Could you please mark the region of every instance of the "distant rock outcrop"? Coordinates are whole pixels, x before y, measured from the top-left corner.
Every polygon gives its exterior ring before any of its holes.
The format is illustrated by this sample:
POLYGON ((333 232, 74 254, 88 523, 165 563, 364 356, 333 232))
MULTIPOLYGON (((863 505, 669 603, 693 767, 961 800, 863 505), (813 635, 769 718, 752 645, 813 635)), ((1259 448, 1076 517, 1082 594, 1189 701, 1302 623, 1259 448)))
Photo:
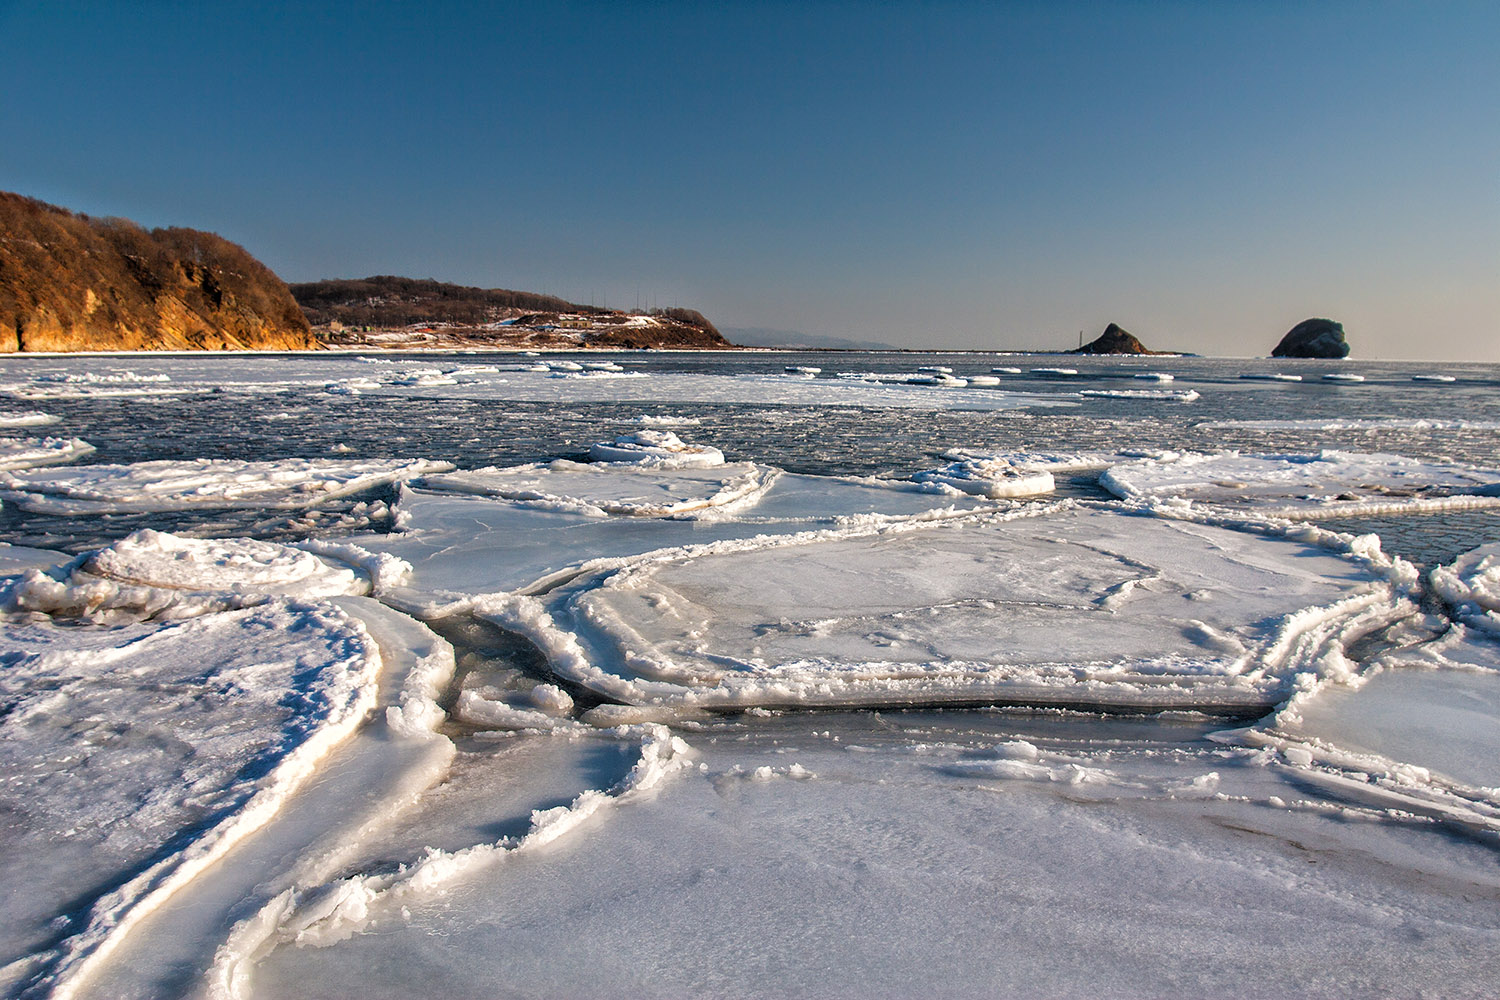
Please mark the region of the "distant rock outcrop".
POLYGON ((1101 336, 1089 343, 1067 353, 1084 354, 1103 354, 1116 355, 1121 354, 1138 355, 1160 353, 1149 350, 1135 337, 1114 323, 1110 323, 1101 336))
POLYGON ((1340 359, 1348 356, 1350 350, 1341 324, 1325 318, 1310 318, 1296 325, 1284 336, 1272 352, 1273 357, 1340 359))
POLYGON ((556 297, 504 289, 486 289, 394 276, 375 276, 366 278, 329 280, 291 285, 291 291, 313 325, 316 336, 326 345, 341 347, 484 349, 546 348, 551 349, 727 349, 733 347, 699 311, 677 308, 630 313, 574 304, 556 297))
POLYGON ((0 192, 0 352, 122 350, 304 350, 318 347, 306 319, 283 282, 244 249, 212 233, 179 228, 147 230, 125 219, 95 219, 15 194, 0 192))

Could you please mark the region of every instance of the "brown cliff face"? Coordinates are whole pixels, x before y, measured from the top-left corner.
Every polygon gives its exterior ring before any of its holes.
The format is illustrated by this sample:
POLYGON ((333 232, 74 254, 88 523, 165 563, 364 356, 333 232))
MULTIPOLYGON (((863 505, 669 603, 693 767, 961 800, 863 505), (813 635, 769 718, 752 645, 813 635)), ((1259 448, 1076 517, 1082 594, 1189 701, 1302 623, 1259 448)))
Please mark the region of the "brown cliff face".
POLYGON ((125 219, 94 219, 18 195, 0 192, 0 352, 129 350, 305 350, 317 348, 306 319, 283 282, 244 249, 214 234, 175 227, 148 231, 125 219))

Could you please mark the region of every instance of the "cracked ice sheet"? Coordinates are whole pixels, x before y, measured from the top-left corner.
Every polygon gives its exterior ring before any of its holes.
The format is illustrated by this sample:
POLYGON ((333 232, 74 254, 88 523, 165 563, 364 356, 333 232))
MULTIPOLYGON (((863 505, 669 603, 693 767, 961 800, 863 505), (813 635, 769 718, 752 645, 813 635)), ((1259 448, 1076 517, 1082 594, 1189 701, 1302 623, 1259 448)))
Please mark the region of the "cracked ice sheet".
POLYGON ((1123 500, 1189 499, 1261 515, 1291 518, 1390 513, 1427 509, 1458 509, 1500 505, 1500 471, 1422 461, 1394 455, 1325 451, 1306 455, 1252 455, 1235 452, 1175 455, 1114 466, 1102 475, 1099 483, 1123 500))
MULTIPOLYGON (((591 560, 623 558, 666 547, 832 527, 850 521, 946 515, 991 504, 975 497, 955 497, 923 492, 912 483, 782 474, 776 477, 751 508, 736 505, 727 517, 701 518, 603 517, 546 509, 531 504, 402 488, 397 517, 404 530, 394 534, 360 536, 356 541, 365 548, 394 555, 412 564, 411 577, 394 598, 404 607, 425 609, 468 595, 515 591, 570 571, 591 560)), ((653 470, 646 482, 658 477, 680 496, 696 488, 703 471, 653 470)), ((563 490, 583 490, 565 474, 563 490)), ((597 490, 604 481, 589 474, 589 489, 597 490)), ((635 475, 618 468, 606 475, 635 475)), ((592 503, 600 498, 596 491, 584 498, 592 503)))
POLYGON ((644 557, 622 570, 602 569, 579 577, 542 598, 499 601, 488 607, 499 624, 526 632, 548 654, 554 672, 618 701, 715 708, 758 705, 884 705, 992 702, 1151 709, 1191 707, 1236 713, 1268 708, 1290 696, 1297 673, 1347 670, 1337 643, 1410 609, 1389 582, 1397 574, 1378 552, 1357 556, 1286 536, 1069 506, 1036 516, 1016 512, 878 529, 861 528, 644 557))
POLYGON ((69 516, 92 514, 230 508, 302 509, 329 500, 417 476, 452 469, 451 463, 420 460, 331 461, 311 459, 287 459, 263 462, 200 459, 180 461, 151 461, 125 465, 100 465, 30 471, 22 473, 0 472, 0 496, 28 511, 69 516))
POLYGON ((1488 790, 1481 797, 1500 807, 1500 639, 1458 624, 1441 637, 1382 657, 1377 671, 1356 688, 1333 684, 1304 699, 1299 699, 1277 730, 1287 735, 1363 755, 1376 755, 1383 760, 1367 762, 1365 770, 1392 770, 1398 765, 1413 765, 1462 784, 1488 790))
POLYGON ((184 858, 211 852, 230 839, 234 820, 254 798, 262 811, 290 789, 288 775, 360 719, 379 658, 363 630, 330 605, 276 603, 210 615, 177 624, 60 628, 49 623, 0 626, 0 706, 0 772, 5 775, 0 811, 0 869, 6 889, 0 964, 74 934, 90 935, 86 909, 101 893, 120 888, 128 912, 184 858), (154 865, 158 876, 132 888, 128 881, 154 865))
POLYGON ((744 463, 700 468, 660 468, 609 463, 587 464, 558 460, 548 464, 473 470, 426 476, 420 485, 430 491, 465 493, 522 502, 535 509, 603 516, 611 514, 648 517, 701 516, 711 511, 752 506, 776 480, 776 469, 744 463))
POLYGON ((259 963, 252 978, 256 996, 343 997, 354 982, 367 997, 516 995, 585 997, 776 996, 868 997, 928 995, 935 981, 951 996, 1081 996, 1107 983, 1110 996, 1411 995, 1438 984, 1448 996, 1483 996, 1500 974, 1500 888, 1490 847, 1411 822, 1387 821, 1328 799, 1278 808, 1270 801, 1306 799, 1282 768, 1263 753, 1182 740, 1154 722, 1126 728, 1100 719, 1036 718, 984 722, 985 714, 892 714, 775 716, 692 737, 702 767, 542 852, 489 866, 328 948, 284 946, 259 963), (1007 778, 1002 763, 1031 764, 1007 778))

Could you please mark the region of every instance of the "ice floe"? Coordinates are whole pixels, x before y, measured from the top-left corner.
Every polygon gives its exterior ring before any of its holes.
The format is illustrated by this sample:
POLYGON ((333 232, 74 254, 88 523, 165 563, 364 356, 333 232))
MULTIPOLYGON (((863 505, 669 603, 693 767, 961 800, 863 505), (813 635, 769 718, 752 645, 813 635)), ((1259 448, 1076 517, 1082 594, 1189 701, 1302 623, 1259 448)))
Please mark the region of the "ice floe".
POLYGON ((673 432, 664 430, 643 430, 617 437, 611 442, 602 442, 591 445, 589 450, 590 458, 597 462, 626 463, 667 468, 708 467, 723 465, 725 460, 722 452, 712 446, 687 444, 673 432))
POLYGON ((497 596, 475 604, 505 627, 521 631, 546 652, 555 673, 617 701, 720 709, 756 705, 883 705, 998 702, 1255 712, 1289 697, 1300 676, 1348 669, 1329 648, 1410 608, 1397 593, 1411 581, 1369 544, 1352 545, 1314 531, 1246 533, 1195 523, 1065 507, 851 531, 746 540, 651 554, 620 567, 585 573, 539 598, 497 596))
POLYGON ((1032 496, 1050 492, 1056 487, 1053 475, 1045 469, 1017 465, 1001 457, 966 457, 940 468, 919 473, 912 476, 913 481, 991 498, 1006 498, 1032 496))
POLYGON ((1164 400, 1187 403, 1197 401, 1201 395, 1195 390, 1106 390, 1081 390, 1079 396, 1095 398, 1148 399, 1164 400))
POLYGON ((211 615, 171 625, 128 625, 111 630, 64 628, 44 624, 0 625, 5 706, 0 728, 7 811, 29 817, 24 827, 9 832, 0 849, 17 895, 8 906, 4 948, 11 954, 37 949, 19 972, 30 990, 62 996, 120 941, 136 922, 245 837, 271 820, 287 797, 313 773, 317 760, 350 734, 371 707, 379 656, 363 629, 333 606, 274 602, 256 608, 211 615), (63 912, 75 914, 59 925, 46 922, 63 912))
POLYGON ((184 461, 154 461, 123 465, 108 464, 26 472, 0 472, 0 496, 30 511, 75 516, 96 513, 242 507, 298 509, 417 476, 452 469, 451 462, 387 460, 344 462, 304 459, 257 462, 201 459, 184 461))
POLYGON ((1466 619, 1492 631, 1500 637, 1500 544, 1489 544, 1463 554, 1450 565, 1435 568, 1431 574, 1431 582, 1434 590, 1459 611, 1466 619))
POLYGON ((1122 499, 1153 501, 1175 498, 1284 518, 1306 518, 1345 514, 1370 514, 1406 510, 1475 508, 1500 505, 1500 472, 1410 459, 1393 455, 1330 451, 1303 455, 1260 455, 1231 452, 1183 454, 1164 459, 1150 459, 1114 466, 1101 476, 1100 483, 1122 499))
POLYGON ((332 558, 323 558, 306 549, 250 539, 204 540, 145 529, 102 549, 49 568, 29 568, 0 588, 0 609, 19 615, 43 614, 111 624, 152 619, 167 621, 260 604, 272 596, 309 599, 365 594, 403 581, 411 566, 389 555, 373 553, 350 544, 315 541, 304 545, 332 558))
POLYGON ((87 442, 77 438, 48 438, 0 438, 0 470, 14 470, 46 466, 69 462, 94 452, 95 448, 87 442))
POLYGON ((1197 427, 1211 429, 1283 430, 1306 431, 1388 430, 1417 431, 1500 430, 1500 422, 1427 418, 1396 418, 1392 417, 1364 418, 1348 418, 1252 419, 1203 421, 1197 427))
MULTIPOLYGON (((481 469, 425 476, 420 483, 423 489, 498 497, 540 509, 600 516, 699 517, 753 506, 775 480, 778 470, 744 463, 708 465, 704 467, 674 466, 670 462, 631 464, 613 462, 586 464, 560 460, 544 465, 481 469)), ((666 449, 666 455, 680 454, 666 449)))
POLYGON ((0 413, 0 428, 7 428, 51 425, 60 422, 62 418, 39 411, 23 411, 21 412, 12 412, 0 413))

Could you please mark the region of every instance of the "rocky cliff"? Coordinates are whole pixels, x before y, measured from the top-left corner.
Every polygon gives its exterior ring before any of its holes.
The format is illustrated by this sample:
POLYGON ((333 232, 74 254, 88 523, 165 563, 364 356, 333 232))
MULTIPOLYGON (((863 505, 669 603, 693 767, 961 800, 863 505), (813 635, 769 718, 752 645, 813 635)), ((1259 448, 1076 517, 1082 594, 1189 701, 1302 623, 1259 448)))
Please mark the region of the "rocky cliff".
POLYGON ((179 228, 148 230, 124 219, 95 219, 15 194, 0 192, 0 352, 124 350, 304 350, 318 347, 306 319, 284 283, 244 249, 214 234, 179 228))

